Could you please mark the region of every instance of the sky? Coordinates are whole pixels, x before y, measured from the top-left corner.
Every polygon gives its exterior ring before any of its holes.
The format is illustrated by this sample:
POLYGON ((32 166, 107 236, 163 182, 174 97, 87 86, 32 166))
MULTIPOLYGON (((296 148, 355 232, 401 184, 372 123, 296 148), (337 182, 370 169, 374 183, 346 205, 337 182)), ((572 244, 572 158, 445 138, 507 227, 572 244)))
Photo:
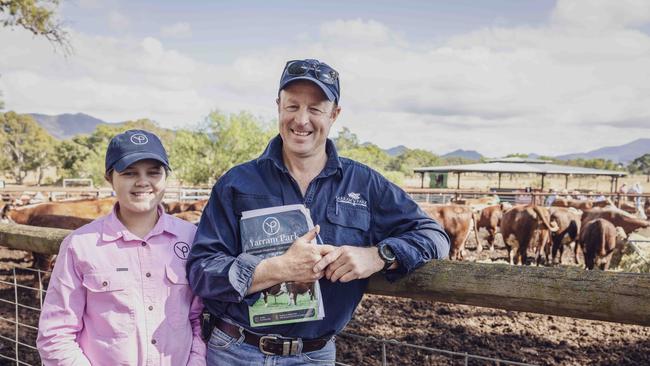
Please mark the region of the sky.
POLYGON ((516 152, 558 155, 623 144, 650 135, 650 0, 511 0, 399 1, 375 0, 311 2, 297 1, 127 1, 67 0, 59 7, 57 16, 66 26, 75 53, 66 57, 45 40, 21 30, 0 29, 0 88, 6 109, 24 113, 85 113, 109 122, 149 118, 167 128, 196 128, 213 109, 228 113, 245 110, 270 121, 278 116, 275 101, 280 74, 287 59, 318 58, 340 71, 342 111, 329 136, 333 138, 342 127, 347 127, 361 139, 385 148, 403 145, 443 154, 457 149, 474 150, 492 158, 516 152))

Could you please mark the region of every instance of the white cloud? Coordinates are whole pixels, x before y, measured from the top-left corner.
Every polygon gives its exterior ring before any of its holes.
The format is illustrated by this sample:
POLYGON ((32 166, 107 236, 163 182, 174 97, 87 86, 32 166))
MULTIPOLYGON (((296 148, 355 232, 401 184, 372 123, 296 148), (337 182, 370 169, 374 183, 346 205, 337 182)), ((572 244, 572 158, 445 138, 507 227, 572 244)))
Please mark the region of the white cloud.
POLYGON ((176 38, 186 38, 191 37, 192 33, 191 27, 189 23, 183 22, 179 22, 169 26, 161 27, 161 35, 165 37, 176 38))
POLYGON ((129 27, 130 21, 128 17, 117 11, 113 10, 108 13, 107 18, 108 24, 110 28, 118 31, 122 31, 129 27))
POLYGON ((135 39, 127 38, 93 37, 78 33, 71 34, 77 53, 67 60, 53 53, 50 45, 23 32, 0 32, 0 41, 4 50, 0 63, 2 89, 7 110, 48 113, 83 112, 111 121, 150 117, 166 126, 179 127, 199 121, 213 108, 229 111, 247 110, 271 118, 275 117, 275 99, 282 66, 289 59, 312 57, 326 61, 341 73, 343 112, 334 129, 347 126, 361 138, 387 148, 400 144, 445 153, 458 148, 473 149, 492 157, 513 152, 533 152, 549 155, 589 150, 628 142, 639 137, 650 136, 650 77, 646 69, 650 62, 650 36, 633 28, 648 21, 646 2, 617 1, 615 8, 602 1, 559 1, 547 24, 534 27, 495 26, 453 36, 431 47, 407 42, 408 36, 394 31, 384 24, 371 20, 335 20, 321 24, 319 35, 302 35, 291 42, 270 44, 267 48, 247 49, 228 63, 216 64, 201 62, 189 55, 169 48, 164 41, 151 37, 135 39))

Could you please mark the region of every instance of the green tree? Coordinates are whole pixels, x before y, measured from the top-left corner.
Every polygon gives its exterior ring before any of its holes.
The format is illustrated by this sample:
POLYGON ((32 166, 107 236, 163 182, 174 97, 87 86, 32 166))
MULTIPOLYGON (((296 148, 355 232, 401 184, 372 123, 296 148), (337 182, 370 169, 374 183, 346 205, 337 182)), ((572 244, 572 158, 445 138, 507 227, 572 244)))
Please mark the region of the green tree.
POLYGON ((348 127, 343 127, 336 138, 332 138, 338 151, 343 151, 353 149, 359 147, 359 141, 357 135, 351 132, 348 127))
POLYGON ((645 174, 647 177, 647 182, 650 182, 650 152, 649 154, 645 154, 633 160, 628 166, 628 171, 634 174, 645 174))
POLYGON ((206 132, 201 130, 198 131, 178 130, 173 142, 170 146, 169 151, 170 163, 173 167, 175 176, 180 180, 181 184, 188 183, 194 186, 209 183, 215 176, 215 170, 216 164, 214 160, 216 158, 215 149, 215 143, 210 138, 206 132))
POLYGON ((401 154, 393 158, 388 167, 388 170, 399 171, 408 176, 414 175, 413 170, 414 168, 442 165, 442 160, 436 155, 428 151, 421 149, 408 149, 401 154))
POLYGON ((218 178, 235 165, 242 163, 255 158, 263 151, 269 141, 277 132, 273 125, 258 118, 247 112, 232 113, 227 115, 214 110, 207 118, 209 137, 214 140, 214 147, 213 156, 210 161, 214 166, 213 177, 218 178))
POLYGON ((56 18, 55 12, 60 2, 59 0, 0 0, 0 25, 11 28, 19 27, 28 30, 34 35, 44 37, 57 47, 63 50, 64 53, 69 54, 73 51, 69 42, 67 32, 63 29, 62 25, 56 18))
POLYGON ((29 115, 20 115, 14 112, 8 112, 0 115, 0 141, 2 144, 2 161, 0 161, 3 170, 7 171, 7 175, 15 180, 17 184, 23 184, 23 180, 29 172, 36 172, 38 175, 38 184, 40 185, 43 175, 43 170, 48 167, 54 166, 55 162, 53 158, 56 140, 51 136, 29 115))

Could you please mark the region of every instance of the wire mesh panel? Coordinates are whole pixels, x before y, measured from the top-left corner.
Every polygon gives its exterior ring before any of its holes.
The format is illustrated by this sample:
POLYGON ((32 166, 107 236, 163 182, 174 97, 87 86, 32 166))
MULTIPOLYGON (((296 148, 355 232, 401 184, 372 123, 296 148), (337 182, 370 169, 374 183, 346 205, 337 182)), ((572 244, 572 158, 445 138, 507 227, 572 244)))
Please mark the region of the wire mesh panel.
POLYGON ((337 348, 348 347, 359 350, 359 358, 348 360, 339 359, 336 364, 341 366, 352 365, 380 365, 384 366, 391 365, 467 365, 504 365, 533 366, 533 364, 505 360, 496 358, 470 354, 466 352, 457 352, 412 344, 392 339, 382 339, 370 336, 364 336, 343 332, 337 336, 337 348))
POLYGON ((26 268, 15 267, 0 272, 0 365, 42 365, 36 347, 36 341, 38 321, 45 293, 44 289, 46 280, 49 275, 47 272, 26 268))

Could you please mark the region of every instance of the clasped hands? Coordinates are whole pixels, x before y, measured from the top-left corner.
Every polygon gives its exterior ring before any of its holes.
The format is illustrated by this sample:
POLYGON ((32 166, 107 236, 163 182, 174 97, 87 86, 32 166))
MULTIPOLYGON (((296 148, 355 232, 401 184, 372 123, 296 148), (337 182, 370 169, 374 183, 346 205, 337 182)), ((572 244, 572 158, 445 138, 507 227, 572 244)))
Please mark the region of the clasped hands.
POLYGON ((315 245, 311 243, 318 234, 320 228, 317 224, 313 229, 294 241, 291 246, 283 255, 282 261, 292 273, 296 281, 302 281, 306 282, 319 280, 324 277, 333 282, 348 282, 353 280, 366 278, 383 269, 384 261, 379 257, 377 247, 373 246, 367 247, 360 247, 347 245, 337 246, 327 244, 315 245))

